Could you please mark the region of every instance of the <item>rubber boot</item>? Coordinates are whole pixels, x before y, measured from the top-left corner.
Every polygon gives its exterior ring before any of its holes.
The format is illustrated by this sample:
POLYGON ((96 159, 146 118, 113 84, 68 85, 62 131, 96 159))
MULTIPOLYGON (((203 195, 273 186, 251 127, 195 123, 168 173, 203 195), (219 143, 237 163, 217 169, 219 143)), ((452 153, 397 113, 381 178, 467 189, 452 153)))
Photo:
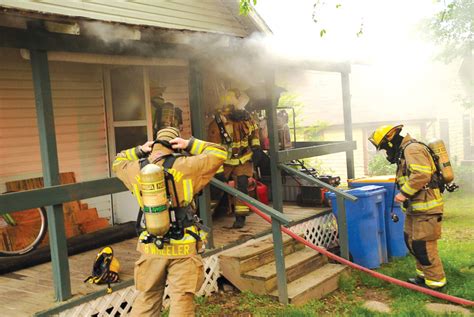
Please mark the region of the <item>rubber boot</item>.
POLYGON ((420 286, 426 286, 424 278, 423 278, 419 276, 415 276, 417 277, 408 278, 408 280, 407 281, 412 284, 420 286))
POLYGON ((417 276, 418 277, 410 278, 409 277, 408 282, 425 288, 434 290, 439 291, 441 291, 445 286, 445 285, 441 287, 434 287, 428 286, 425 282, 424 278, 417 276))
POLYGON ((238 215, 237 214, 236 219, 232 227, 232 228, 237 229, 243 228, 245 225, 246 217, 244 216, 238 215))

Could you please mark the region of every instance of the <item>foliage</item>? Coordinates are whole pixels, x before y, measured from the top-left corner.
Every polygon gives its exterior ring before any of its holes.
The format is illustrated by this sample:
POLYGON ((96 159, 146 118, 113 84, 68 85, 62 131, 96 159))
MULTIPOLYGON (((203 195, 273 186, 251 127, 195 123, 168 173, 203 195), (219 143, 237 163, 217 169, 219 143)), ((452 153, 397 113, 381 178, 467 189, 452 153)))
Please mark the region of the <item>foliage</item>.
POLYGON ((396 171, 396 165, 394 164, 390 164, 385 157, 386 156, 380 153, 378 153, 372 157, 368 164, 368 172, 369 176, 386 175, 394 175, 396 171))
POLYGON ((472 109, 474 106, 474 101, 472 97, 468 96, 464 96, 458 95, 457 98, 457 100, 462 107, 466 109, 472 109))
MULTIPOLYGON (((299 96, 298 95, 294 93, 285 92, 280 95, 280 97, 278 103, 278 107, 292 107, 294 108, 296 120, 296 121, 298 125, 298 119, 301 118, 301 114, 304 110, 304 104, 299 100, 299 96)), ((287 110, 289 115, 289 122, 292 123, 293 121, 293 112, 287 110)))
POLYGON ((469 193, 474 193, 474 166, 455 166, 454 168, 454 172, 455 178, 454 182, 460 186, 460 187, 459 191, 469 193))
MULTIPOLYGON (((253 6, 256 6, 258 0, 240 0, 239 5, 239 14, 245 16, 246 16, 253 10, 253 6)), ((313 22, 320 25, 320 12, 322 8, 327 7, 326 1, 315 0, 313 7, 313 11, 312 16, 313 22)), ((362 21, 358 30, 356 33, 356 36, 359 37, 363 35, 364 25, 362 21)), ((327 32, 326 28, 321 27, 319 34, 322 38, 327 32)), ((336 9, 340 9, 342 6, 341 2, 336 4, 329 2, 331 6, 332 4, 336 9)))
POLYGON ((254 7, 257 3, 257 0, 240 0, 239 9, 239 14, 242 15, 246 16, 250 13, 249 12, 253 10, 252 3, 254 7))
POLYGON ((449 62, 456 58, 463 57, 471 53, 472 46, 474 39, 474 25, 472 13, 474 9, 472 0, 451 0, 443 9, 435 14, 432 18, 425 22, 425 26, 432 40, 436 43, 442 45, 444 49, 440 57, 449 62))
MULTIPOLYGON (((279 99, 278 107, 293 107, 295 116, 296 137, 298 141, 316 141, 321 139, 320 132, 329 126, 329 122, 317 120, 310 126, 303 126, 305 109, 305 105, 299 100, 299 96, 296 94, 287 92, 282 94, 279 99)), ((293 128, 293 111, 287 109, 288 115, 290 128, 293 128)), ((292 136, 293 139, 293 133, 292 136)))
MULTIPOLYGON (((320 133, 322 130, 329 126, 328 122, 317 120, 310 126, 301 127, 304 117, 305 105, 299 100, 299 96, 297 94, 285 92, 287 93, 282 93, 279 99, 278 107, 293 107, 295 118, 296 138, 297 141, 316 141, 322 139, 320 133)), ((307 158, 303 160, 308 166, 316 169, 319 174, 330 174, 335 172, 332 169, 325 166, 321 159, 315 158, 307 158)), ((293 127, 293 111, 287 110, 289 119, 290 131, 293 127)), ((290 137, 294 139, 292 132, 290 137)))
MULTIPOLYGON (((340 9, 342 6, 342 4, 338 2, 334 3, 334 1, 316 0, 313 5, 312 19, 315 24, 321 26, 319 33, 321 38, 325 36, 328 32, 324 25, 323 19, 324 11, 330 8, 340 9)), ((364 26, 362 21, 359 28, 356 34, 357 38, 363 35, 363 30, 364 26)))

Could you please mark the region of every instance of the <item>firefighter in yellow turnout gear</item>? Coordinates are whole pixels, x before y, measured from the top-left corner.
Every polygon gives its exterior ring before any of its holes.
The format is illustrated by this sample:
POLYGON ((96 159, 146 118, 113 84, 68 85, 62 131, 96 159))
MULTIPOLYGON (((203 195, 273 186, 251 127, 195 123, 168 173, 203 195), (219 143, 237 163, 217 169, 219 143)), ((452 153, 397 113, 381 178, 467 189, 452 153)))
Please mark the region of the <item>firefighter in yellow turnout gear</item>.
POLYGON ((143 165, 153 167, 150 163, 162 166, 166 164, 167 158, 176 151, 185 150, 191 154, 190 156, 175 156, 172 167, 167 170, 173 176, 176 192, 172 192, 170 199, 173 208, 179 206, 176 210, 176 218, 181 219, 184 227, 180 239, 171 238, 159 248, 156 243, 145 243, 149 236, 148 231, 142 231, 137 247, 142 256, 135 264, 135 287, 140 292, 133 305, 131 316, 159 316, 162 306, 163 295, 166 283, 169 287, 170 302, 170 316, 194 316, 194 296, 201 286, 204 279, 203 265, 202 260, 198 252, 203 249, 206 235, 192 219, 187 212, 183 213, 177 212, 182 210, 189 211, 193 201, 193 196, 204 188, 222 165, 227 156, 226 151, 219 145, 192 138, 188 140, 180 138, 179 131, 174 128, 165 128, 157 132, 158 144, 153 145, 154 141, 149 141, 141 146, 125 150, 118 154, 113 164, 113 169, 117 176, 136 197, 142 206, 140 195, 140 174, 143 165))
MULTIPOLYGON (((234 179, 237 189, 243 193, 248 194, 248 179, 253 176, 253 171, 254 167, 253 163, 256 159, 256 155, 260 154, 260 143, 259 139, 258 126, 249 113, 245 109, 245 105, 249 102, 249 97, 245 94, 236 89, 229 89, 221 99, 221 109, 215 114, 214 119, 210 124, 208 130, 208 139, 212 142, 221 144, 227 148, 227 158, 222 169, 216 177, 220 180, 226 182, 231 178, 234 179)), ((249 207, 241 201, 237 199, 233 205, 234 207, 235 221, 232 228, 244 228, 246 216, 250 213, 249 207)))
POLYGON ((373 132, 369 140, 378 150, 385 150, 390 163, 397 165, 396 181, 400 191, 395 197, 395 201, 401 204, 403 210, 406 214, 404 229, 405 241, 410 252, 416 258, 416 277, 407 280, 411 283, 433 289, 440 289, 446 285, 446 279, 442 263, 438 254, 437 242, 441 235, 441 229, 443 209, 443 200, 439 189, 435 163, 428 147, 412 138, 407 134, 404 138, 400 135, 403 126, 381 126, 373 132))

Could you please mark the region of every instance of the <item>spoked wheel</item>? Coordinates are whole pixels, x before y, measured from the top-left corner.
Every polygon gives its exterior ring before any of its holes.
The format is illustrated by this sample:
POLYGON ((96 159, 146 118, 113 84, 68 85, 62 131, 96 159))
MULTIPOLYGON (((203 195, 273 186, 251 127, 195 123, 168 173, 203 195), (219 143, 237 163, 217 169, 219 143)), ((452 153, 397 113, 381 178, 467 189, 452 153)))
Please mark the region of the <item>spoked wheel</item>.
POLYGON ((32 251, 39 246, 47 231, 47 219, 45 210, 42 208, 35 208, 27 210, 14 212, 0 215, 0 257, 22 255, 32 251))

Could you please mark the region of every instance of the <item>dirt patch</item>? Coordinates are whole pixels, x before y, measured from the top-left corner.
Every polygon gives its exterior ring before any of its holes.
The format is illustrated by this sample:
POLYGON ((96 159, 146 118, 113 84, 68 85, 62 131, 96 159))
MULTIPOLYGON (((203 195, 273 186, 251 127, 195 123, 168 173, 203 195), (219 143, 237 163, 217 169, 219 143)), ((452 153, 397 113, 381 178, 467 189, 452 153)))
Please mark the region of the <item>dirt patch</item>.
POLYGON ((359 298, 362 300, 370 300, 382 302, 388 304, 390 304, 392 300, 390 296, 388 291, 381 289, 361 288, 361 291, 363 295, 359 298))
POLYGON ((229 316, 248 317, 254 315, 253 310, 257 307, 264 307, 270 310, 277 310, 284 307, 277 302, 265 297, 254 296, 255 298, 244 294, 237 290, 225 292, 221 290, 220 291, 205 299, 205 302, 197 304, 197 315, 204 316, 214 316, 212 317, 229 316))

